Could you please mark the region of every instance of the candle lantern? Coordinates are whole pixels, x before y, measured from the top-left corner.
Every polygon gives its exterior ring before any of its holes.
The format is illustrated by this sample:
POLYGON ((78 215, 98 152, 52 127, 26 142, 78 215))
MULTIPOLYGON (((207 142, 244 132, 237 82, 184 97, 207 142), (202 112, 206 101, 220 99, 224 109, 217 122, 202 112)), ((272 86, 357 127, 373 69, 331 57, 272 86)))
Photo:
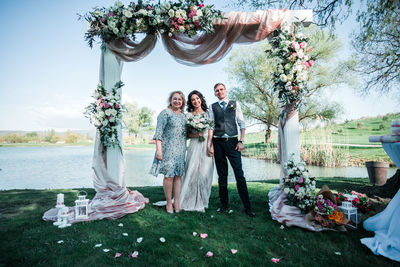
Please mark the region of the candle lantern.
POLYGON ((352 202, 347 201, 343 201, 341 206, 338 207, 338 210, 343 213, 344 217, 352 221, 356 226, 359 224, 361 217, 358 213, 358 209, 355 207, 353 207, 352 202))
POLYGON ((64 201, 64 194, 60 193, 56 195, 58 196, 57 197, 56 208, 58 209, 57 214, 57 222, 56 220, 53 224, 57 226, 61 225, 62 221, 61 214, 62 216, 61 211, 64 206, 65 208, 64 201))
POLYGON ((75 200, 75 219, 77 220, 88 219, 88 204, 89 200, 87 198, 86 200, 87 193, 84 191, 79 191, 77 200, 75 200))
POLYGON ((61 221, 60 225, 58 225, 59 228, 63 228, 71 226, 70 222, 69 224, 68 221, 68 214, 69 210, 68 207, 63 206, 65 207, 61 208, 61 221))

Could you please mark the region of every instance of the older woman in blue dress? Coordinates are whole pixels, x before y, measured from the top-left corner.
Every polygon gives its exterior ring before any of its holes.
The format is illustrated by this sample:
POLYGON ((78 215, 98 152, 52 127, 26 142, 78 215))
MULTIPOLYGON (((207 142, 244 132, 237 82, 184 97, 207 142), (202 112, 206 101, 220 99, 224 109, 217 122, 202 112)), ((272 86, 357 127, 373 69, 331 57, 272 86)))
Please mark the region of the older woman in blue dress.
POLYGON ((186 141, 186 118, 183 113, 185 105, 185 97, 183 93, 179 91, 173 91, 169 97, 169 106, 160 113, 157 118, 157 125, 155 134, 153 138, 156 142, 156 153, 150 173, 157 177, 159 173, 164 175, 163 186, 166 199, 167 200, 166 209, 168 213, 178 212, 180 211, 179 201, 172 202, 172 194, 174 195, 174 199, 179 200, 181 191, 182 181, 182 176, 184 172, 186 141))

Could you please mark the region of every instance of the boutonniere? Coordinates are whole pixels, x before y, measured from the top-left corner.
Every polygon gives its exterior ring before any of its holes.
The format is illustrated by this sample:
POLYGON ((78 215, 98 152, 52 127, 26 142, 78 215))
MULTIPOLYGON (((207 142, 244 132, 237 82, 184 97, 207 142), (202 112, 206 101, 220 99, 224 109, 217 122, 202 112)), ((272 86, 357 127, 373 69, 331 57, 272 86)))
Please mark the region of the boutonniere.
POLYGON ((234 104, 232 103, 227 106, 232 110, 236 110, 236 108, 234 104))

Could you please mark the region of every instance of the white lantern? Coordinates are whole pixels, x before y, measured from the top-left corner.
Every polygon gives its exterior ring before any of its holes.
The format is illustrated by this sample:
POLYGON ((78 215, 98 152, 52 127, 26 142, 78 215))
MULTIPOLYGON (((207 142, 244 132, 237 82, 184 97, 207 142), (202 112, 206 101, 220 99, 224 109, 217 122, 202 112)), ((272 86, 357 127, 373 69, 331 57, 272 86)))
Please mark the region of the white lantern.
POLYGON ((343 213, 344 217, 352 221, 356 226, 359 224, 361 217, 358 213, 358 209, 355 207, 353 207, 352 203, 348 201, 344 201, 341 206, 338 207, 338 210, 343 213))
POLYGON ((79 199, 75 200, 75 219, 78 220, 84 219, 88 219, 88 204, 89 200, 87 198, 86 200, 87 193, 84 191, 80 191, 78 194, 78 198, 79 199), (83 193, 84 193, 84 195, 80 194, 83 193))

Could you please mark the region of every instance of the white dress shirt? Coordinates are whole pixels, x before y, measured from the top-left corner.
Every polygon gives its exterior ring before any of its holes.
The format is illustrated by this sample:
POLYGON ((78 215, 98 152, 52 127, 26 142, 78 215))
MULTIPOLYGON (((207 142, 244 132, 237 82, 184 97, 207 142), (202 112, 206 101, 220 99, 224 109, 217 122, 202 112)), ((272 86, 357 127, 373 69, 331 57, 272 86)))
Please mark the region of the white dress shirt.
MULTIPOLYGON (((235 115, 237 124, 239 127, 239 129, 245 129, 245 123, 243 115, 241 108, 240 103, 236 101, 236 106, 235 115)), ((212 109, 212 105, 209 106, 209 112, 208 110, 211 119, 214 121, 215 121, 215 117, 212 109)), ((217 103, 223 108, 221 104, 223 102, 227 103, 225 108, 228 108, 229 99, 225 98, 227 99, 217 101, 219 102, 217 103)), ((233 136, 229 136, 226 134, 225 134, 222 136, 219 137, 237 137, 237 135, 233 136)), ((215 136, 213 137, 217 137, 219 136, 215 136)), ((214 130, 214 128, 211 129, 214 130)))

